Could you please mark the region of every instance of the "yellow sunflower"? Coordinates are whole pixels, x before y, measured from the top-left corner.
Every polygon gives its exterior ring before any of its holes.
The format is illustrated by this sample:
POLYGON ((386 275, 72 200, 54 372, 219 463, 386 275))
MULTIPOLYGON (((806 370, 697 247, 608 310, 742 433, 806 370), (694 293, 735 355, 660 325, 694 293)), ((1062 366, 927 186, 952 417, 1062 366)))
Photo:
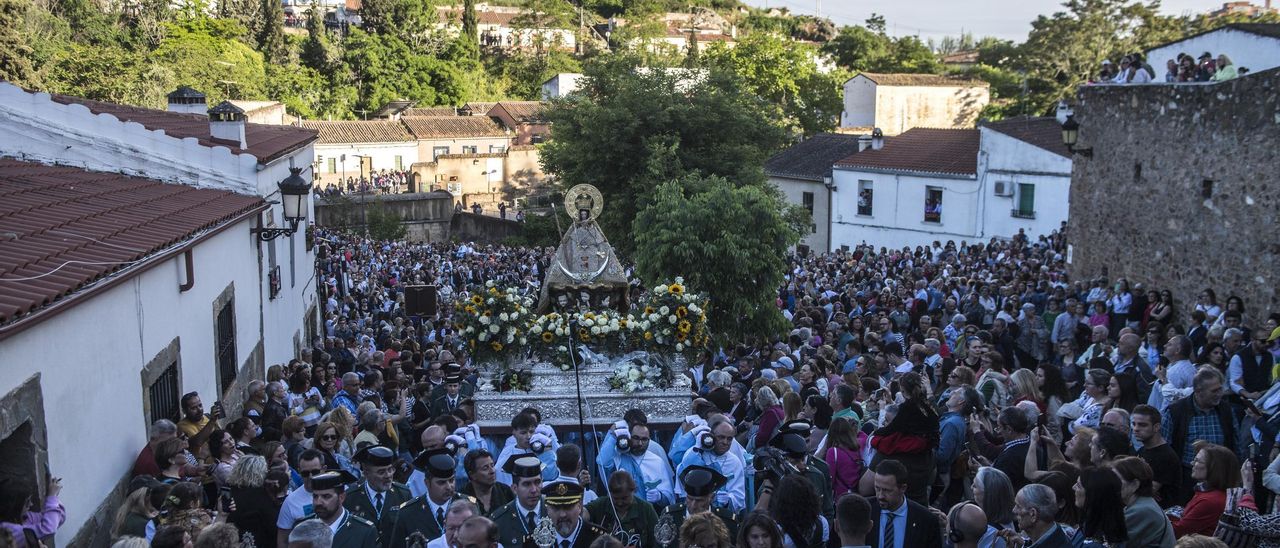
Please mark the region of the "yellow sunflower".
POLYGON ((475 295, 471 298, 471 302, 476 305, 479 305, 483 303, 483 299, 480 295, 475 295))
POLYGON ((645 331, 644 336, 645 340, 652 340, 653 338, 653 333, 649 331, 645 331))
POLYGON ((549 331, 544 331, 542 334, 542 339, 544 343, 551 343, 554 339, 554 335, 549 331))
POLYGON ((681 320, 678 325, 678 329, 680 333, 687 334, 691 331, 692 325, 689 321, 685 320, 681 320))
POLYGON ((495 288, 489 288, 488 292, 489 290, 490 295, 496 296, 500 294, 498 290, 495 288))
POLYGON ((684 342, 687 338, 687 333, 683 332, 678 332, 675 337, 676 341, 679 342, 684 342))
POLYGON ((648 316, 654 314, 655 310, 652 306, 646 306, 644 310, 644 315, 648 316))
POLYGON ((683 294, 684 288, 679 284, 672 284, 668 286, 669 292, 677 296, 683 294))
POLYGON ((482 314, 483 316, 488 317, 492 316, 492 311, 490 310, 484 310, 482 314))
POLYGON ((503 346, 500 342, 495 341, 490 343, 490 345, 493 351, 497 352, 502 350, 503 346))
POLYGON ((687 307, 681 306, 676 308, 676 316, 680 318, 685 318, 688 313, 687 307))
POLYGON ((463 309, 469 314, 473 314, 474 315, 477 311, 477 310, 474 306, 468 305, 463 309))

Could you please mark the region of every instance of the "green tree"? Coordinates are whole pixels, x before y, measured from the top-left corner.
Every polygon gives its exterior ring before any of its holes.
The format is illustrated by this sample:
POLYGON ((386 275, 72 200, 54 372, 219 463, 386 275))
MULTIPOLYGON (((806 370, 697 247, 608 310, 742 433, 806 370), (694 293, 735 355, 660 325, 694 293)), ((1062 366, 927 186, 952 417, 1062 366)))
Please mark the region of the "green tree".
POLYGON ((262 53, 267 63, 281 64, 288 61, 290 52, 287 46, 283 27, 284 15, 280 0, 261 0, 261 8, 263 19, 260 30, 257 35, 258 50, 262 53))
POLYGON ((884 34, 875 32, 867 27, 853 25, 841 28, 837 36, 823 46, 823 51, 832 56, 837 64, 852 71, 868 71, 878 66, 889 54, 891 43, 890 39, 884 34))
POLYGON ((462 35, 474 43, 478 43, 479 39, 478 24, 478 19, 475 7, 475 0, 464 0, 464 6, 462 22, 462 35))
POLYGON ((399 240, 403 239, 407 231, 399 214, 394 211, 385 210, 380 201, 367 206, 367 231, 370 237, 376 240, 399 240))
POLYGON ((570 23, 576 20, 576 15, 572 9, 572 5, 562 0, 523 0, 524 12, 512 19, 511 24, 515 32, 517 42, 527 40, 539 54, 563 46, 558 41, 558 36, 550 39, 544 29, 562 29, 575 27, 570 23))
POLYGON ((814 52, 807 48, 766 33, 753 33, 740 41, 731 49, 720 43, 713 44, 705 55, 707 64, 737 75, 742 79, 745 88, 778 106, 785 115, 788 126, 807 135, 832 129, 842 108, 841 81, 837 81, 838 75, 821 73, 818 69, 814 52))
POLYGON ((35 73, 31 60, 33 51, 22 31, 25 27, 24 20, 30 7, 28 0, 0 0, 0 80, 11 82, 17 85, 33 85, 35 73))
POLYGON ((936 73, 941 71, 942 65, 932 50, 916 36, 903 36, 893 40, 889 51, 889 55, 883 59, 879 65, 872 69, 877 72, 900 73, 936 73))
POLYGON ((430 27, 435 24, 437 15, 434 2, 430 0, 363 0, 361 15, 363 22, 363 28, 367 33, 394 36, 418 49, 424 46, 430 27))
POLYGON ((373 111, 390 101, 401 99, 412 100, 422 105, 451 105, 460 103, 464 90, 462 73, 455 65, 434 56, 415 53, 410 45, 393 35, 367 33, 354 28, 346 39, 343 61, 350 71, 358 91, 359 98, 356 104, 357 111, 373 111))
POLYGON ((650 203, 638 213, 633 225, 636 241, 635 261, 638 273, 647 286, 683 275, 688 286, 710 294, 709 325, 722 342, 739 341, 749 337, 771 338, 782 332, 787 323, 774 303, 776 288, 784 281, 786 249, 800 240, 800 234, 788 220, 783 203, 771 187, 756 185, 736 185, 721 177, 693 174, 658 186, 650 203))
POLYGON ((610 201, 600 221, 603 228, 624 255, 633 249, 631 230, 637 212, 643 209, 657 185, 694 172, 723 177, 739 185, 763 185, 767 181, 762 168, 764 160, 782 145, 785 133, 773 121, 780 116, 778 108, 742 90, 737 77, 714 69, 706 73, 656 68, 637 70, 635 57, 611 57, 588 64, 578 95, 551 103, 545 112, 553 130, 550 141, 541 147, 543 168, 556 175, 566 188, 583 182, 597 185, 610 201))
POLYGON ((302 45, 300 59, 304 65, 316 71, 324 73, 328 72, 332 61, 332 52, 323 20, 323 13, 314 6, 308 11, 307 28, 307 36, 302 45))

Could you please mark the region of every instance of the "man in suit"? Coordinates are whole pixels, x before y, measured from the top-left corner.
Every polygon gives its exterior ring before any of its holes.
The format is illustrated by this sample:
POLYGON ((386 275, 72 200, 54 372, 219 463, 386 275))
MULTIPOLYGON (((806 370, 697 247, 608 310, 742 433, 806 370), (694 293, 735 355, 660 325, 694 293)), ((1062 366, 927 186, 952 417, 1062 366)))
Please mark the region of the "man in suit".
POLYGON ((438 384, 434 377, 431 381, 433 385, 430 395, 430 401, 434 402, 438 398, 448 393, 448 378, 456 375, 459 381, 458 383, 459 387, 456 393, 463 400, 471 398, 474 394, 475 390, 475 385, 471 382, 467 381, 461 365, 455 362, 443 364, 440 370, 440 378, 438 384))
POLYGON ((413 498, 407 486, 393 481, 396 453, 388 447, 377 445, 363 447, 352 457, 360 466, 365 481, 348 489, 344 506, 351 513, 376 524, 381 535, 386 535, 394 524, 398 508, 413 498))
POLYGON ((905 466, 896 460, 886 458, 875 469, 874 486, 878 508, 872 513, 873 525, 868 539, 872 548, 896 548, 941 546, 940 524, 928 508, 906 498, 908 472, 905 466))
POLYGON ((405 548, 411 535, 419 532, 428 542, 444 534, 445 517, 455 494, 455 473, 456 463, 451 453, 445 448, 424 451, 414 461, 414 465, 427 475, 427 492, 422 496, 405 503, 400 506, 384 546, 391 548, 405 548))
POLYGON ((496 523, 499 533, 499 543, 506 547, 512 548, 524 545, 526 541, 531 541, 531 536, 547 512, 542 499, 542 477, 543 463, 533 453, 520 453, 507 458, 503 463, 503 469, 512 476, 512 484, 516 499, 492 512, 491 519, 496 523))
POLYGON ((666 507, 666 513, 671 516, 674 529, 677 535, 686 518, 700 513, 709 512, 720 518, 728 529, 730 538, 736 538, 738 526, 737 515, 723 507, 713 508, 712 503, 716 492, 728 482, 728 478, 713 468, 700 465, 692 465, 682 471, 679 480, 687 495, 682 503, 666 507))
POLYGON ((1058 508, 1055 493, 1049 486, 1038 484, 1029 484, 1021 489, 1015 497, 1013 512, 1017 527, 1031 539, 1026 548, 1070 548, 1073 544, 1055 520, 1055 516, 1058 508))
POLYGON ((313 514, 302 518, 299 523, 309 519, 318 518, 335 531, 332 540, 332 548, 376 548, 378 544, 378 531, 373 523, 351 513, 344 508, 343 504, 346 497, 346 485, 356 482, 356 478, 346 471, 320 473, 311 479, 311 490, 313 497, 313 514))
MULTIPOLYGON (((610 534, 607 531, 586 521, 583 517, 583 508, 582 500, 584 489, 579 483, 565 481, 556 481, 545 487, 545 504, 547 508, 547 516, 551 521, 554 537, 553 546, 557 548, 588 548, 597 537, 610 534)), ((535 548, 534 538, 526 540, 525 548, 535 548)), ((542 531, 536 531, 534 537, 539 537, 542 531)))

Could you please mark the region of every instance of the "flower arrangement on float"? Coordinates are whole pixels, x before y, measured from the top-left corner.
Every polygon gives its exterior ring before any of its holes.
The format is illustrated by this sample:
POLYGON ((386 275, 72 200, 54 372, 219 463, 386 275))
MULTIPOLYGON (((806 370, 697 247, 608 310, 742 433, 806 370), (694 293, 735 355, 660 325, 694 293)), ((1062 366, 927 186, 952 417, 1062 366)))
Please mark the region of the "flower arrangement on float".
POLYGON ((706 318, 706 297, 687 290, 683 278, 677 277, 673 283, 656 285, 633 311, 632 322, 639 337, 640 347, 654 353, 670 355, 683 355, 692 360, 697 350, 704 347, 708 341, 706 318))
POLYGON ((635 360, 627 360, 616 365, 613 373, 607 380, 610 390, 620 390, 628 394, 655 388, 662 389, 669 388, 673 383, 675 372, 663 361, 648 363, 635 360))
POLYGON ((469 295, 464 295, 455 303, 453 316, 455 329, 463 337, 470 352, 477 361, 504 361, 507 357, 520 355, 528 342, 527 333, 533 306, 529 297, 521 295, 515 288, 500 289, 490 280, 483 290, 469 295))

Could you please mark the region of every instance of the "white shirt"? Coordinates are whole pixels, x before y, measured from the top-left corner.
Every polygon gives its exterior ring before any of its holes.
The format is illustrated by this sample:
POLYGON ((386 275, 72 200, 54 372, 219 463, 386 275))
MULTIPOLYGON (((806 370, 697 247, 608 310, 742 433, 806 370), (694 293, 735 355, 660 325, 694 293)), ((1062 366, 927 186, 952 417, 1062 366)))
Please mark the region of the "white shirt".
POLYGON ((328 524, 333 534, 333 535, 337 535, 338 531, 343 524, 347 518, 347 512, 344 508, 340 508, 341 512, 336 519, 332 524, 328 524))
POLYGON ((291 491, 284 501, 280 510, 277 521, 277 529, 292 530, 295 523, 303 517, 313 512, 313 495, 304 487, 291 491))

